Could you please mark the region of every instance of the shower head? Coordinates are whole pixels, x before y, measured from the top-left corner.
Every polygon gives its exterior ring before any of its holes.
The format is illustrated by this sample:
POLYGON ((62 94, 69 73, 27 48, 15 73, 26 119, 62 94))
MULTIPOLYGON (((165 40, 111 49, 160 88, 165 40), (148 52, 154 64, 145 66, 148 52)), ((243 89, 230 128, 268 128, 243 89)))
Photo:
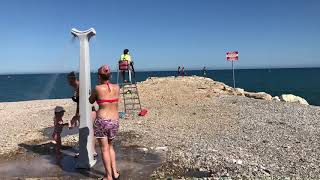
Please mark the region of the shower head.
POLYGON ((90 29, 84 31, 80 31, 74 28, 71 30, 71 34, 75 37, 79 37, 79 38, 84 36, 88 38, 89 39, 95 35, 96 35, 96 32, 94 28, 90 28, 90 29))

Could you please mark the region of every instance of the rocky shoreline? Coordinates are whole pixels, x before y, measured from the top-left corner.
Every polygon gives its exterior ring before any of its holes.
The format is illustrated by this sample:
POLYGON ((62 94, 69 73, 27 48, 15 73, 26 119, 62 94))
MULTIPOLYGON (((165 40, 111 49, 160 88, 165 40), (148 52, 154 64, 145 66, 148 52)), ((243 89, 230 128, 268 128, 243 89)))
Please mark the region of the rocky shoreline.
MULTIPOLYGON (((181 178, 196 177, 244 179, 261 178, 319 178, 320 151, 319 146, 320 124, 319 120, 320 114, 320 107, 310 106, 301 98, 290 95, 284 95, 277 98, 265 93, 252 93, 238 88, 234 89, 222 83, 207 78, 197 77, 166 77, 164 78, 150 78, 138 84, 142 105, 149 110, 148 116, 124 119, 120 121, 120 132, 130 134, 127 138, 118 137, 122 146, 137 146, 142 151, 157 151, 166 153, 166 162, 154 172, 153 178, 163 178, 168 177, 181 178), (296 102, 298 103, 289 103, 283 101, 296 102)), ((53 107, 59 105, 64 106, 67 110, 65 119, 70 119, 74 112, 75 106, 71 100, 64 99, 62 100, 48 100, 6 103, 0 103, 0 110, 1 122, 4 126, 0 132, 5 136, 0 142, 0 156, 3 157, 18 150, 20 143, 37 140, 49 140, 49 136, 42 133, 44 129, 52 126, 53 107)), ((71 135, 63 138, 63 143, 77 142, 77 135, 71 135)))

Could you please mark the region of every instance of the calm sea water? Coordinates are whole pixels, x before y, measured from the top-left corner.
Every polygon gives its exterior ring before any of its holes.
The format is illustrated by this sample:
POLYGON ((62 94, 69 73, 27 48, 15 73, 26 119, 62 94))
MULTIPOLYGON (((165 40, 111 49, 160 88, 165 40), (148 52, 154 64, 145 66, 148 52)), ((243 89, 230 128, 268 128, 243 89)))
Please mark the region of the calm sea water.
MULTIPOLYGON (((249 69, 237 70, 235 71, 236 79, 236 86, 246 90, 255 92, 262 91, 266 92, 274 96, 288 93, 297 95, 303 97, 311 104, 316 105, 320 105, 320 86, 318 78, 320 77, 320 68, 296 68, 294 69, 249 69)), ((66 79, 66 74, 27 74, 23 75, 0 75, 0 102, 24 101, 27 100, 46 99, 67 98, 72 96, 72 90, 68 85, 66 79)), ((223 82, 231 86, 233 86, 231 70, 211 70, 207 72, 207 76, 215 80, 223 82)), ((137 72, 136 77, 136 81, 142 81, 151 76, 156 76, 160 77, 177 75, 175 71, 154 71, 150 72, 137 72)), ((187 75, 202 75, 202 71, 186 71, 187 75)), ((93 87, 97 82, 97 74, 91 74, 93 87)), ((113 74, 113 81, 116 81, 116 74, 113 74)))

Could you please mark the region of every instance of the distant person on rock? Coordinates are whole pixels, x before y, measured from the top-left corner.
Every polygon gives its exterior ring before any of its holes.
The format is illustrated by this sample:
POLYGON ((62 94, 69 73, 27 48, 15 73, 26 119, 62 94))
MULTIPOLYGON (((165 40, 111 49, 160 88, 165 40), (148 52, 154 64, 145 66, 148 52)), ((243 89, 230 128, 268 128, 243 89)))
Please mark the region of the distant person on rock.
POLYGON ((177 75, 178 76, 180 76, 180 68, 182 67, 178 66, 177 75))
MULTIPOLYGON (((127 61, 129 65, 128 69, 129 68, 131 69, 133 73, 133 77, 135 77, 135 72, 133 64, 134 66, 134 64, 129 53, 129 51, 130 50, 126 49, 122 52, 124 53, 120 56, 119 64, 120 63, 123 61, 127 61)), ((122 76, 124 83, 125 81, 125 71, 122 71, 122 76)))
POLYGON ((184 67, 182 66, 180 73, 181 76, 184 76, 185 74, 184 67))
POLYGON ((115 138, 118 131, 119 125, 118 100, 119 102, 120 89, 119 85, 110 83, 111 77, 111 73, 110 69, 108 65, 104 65, 98 69, 98 73, 99 83, 92 92, 92 93, 89 99, 90 103, 97 102, 99 106, 99 110, 97 112, 97 117, 93 123, 94 135, 98 139, 100 146, 102 154, 102 158, 105 170, 105 176, 101 179, 106 179, 110 180, 115 179, 119 179, 120 175, 116 167, 116 154, 113 145, 112 140, 115 138))
POLYGON ((203 76, 206 76, 207 72, 206 66, 204 66, 202 70, 203 76))

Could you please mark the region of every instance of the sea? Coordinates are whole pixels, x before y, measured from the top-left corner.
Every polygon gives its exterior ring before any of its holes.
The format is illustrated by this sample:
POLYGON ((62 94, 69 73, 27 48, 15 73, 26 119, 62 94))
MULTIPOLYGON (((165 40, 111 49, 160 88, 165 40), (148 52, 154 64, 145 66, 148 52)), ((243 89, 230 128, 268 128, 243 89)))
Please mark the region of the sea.
MULTIPOLYGON (((318 78, 320 78, 320 68, 279 68, 277 69, 239 69, 235 70, 235 77, 236 87, 242 88, 247 91, 256 92, 265 92, 270 94, 273 96, 279 96, 283 94, 293 94, 305 98, 310 104, 320 106, 320 84, 318 78)), ((69 86, 66 79, 67 75, 66 73, 57 73, 55 74, 20 74, 0 75, 0 102, 12 102, 33 100, 70 98, 73 94, 72 90, 69 86)), ((233 86, 232 70, 208 70, 205 76, 224 83, 230 86, 233 86)), ((143 72, 136 72, 135 80, 138 82, 146 80, 149 77, 156 77, 177 76, 177 71, 145 71, 143 72)), ((187 77, 195 75, 200 76, 204 76, 202 70, 194 70, 190 71, 185 71, 187 77)), ((92 87, 98 82, 96 73, 92 73, 91 76, 92 87)), ((117 74, 113 72, 112 81, 116 83, 117 74)))

